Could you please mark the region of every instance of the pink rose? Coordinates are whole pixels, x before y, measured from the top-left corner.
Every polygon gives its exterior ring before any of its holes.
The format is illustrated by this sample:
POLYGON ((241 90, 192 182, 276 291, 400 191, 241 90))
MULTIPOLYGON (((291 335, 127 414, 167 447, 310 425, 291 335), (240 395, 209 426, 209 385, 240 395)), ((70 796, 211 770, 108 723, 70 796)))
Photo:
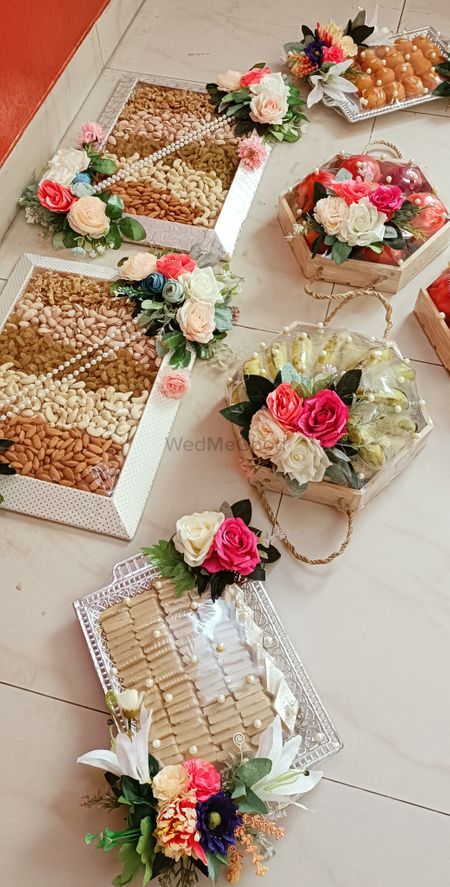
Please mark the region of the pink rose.
POLYGON ((287 96, 280 94, 273 94, 263 92, 252 97, 250 105, 250 118, 254 121, 258 123, 270 125, 277 125, 282 123, 288 109, 287 96))
POLYGON ((349 413, 349 409, 335 392, 328 389, 322 389, 314 396, 303 401, 303 410, 296 427, 306 436, 316 439, 324 448, 332 448, 345 433, 349 413))
POLYGON ((377 188, 370 193, 369 198, 370 202, 381 212, 383 212, 389 217, 395 212, 402 207, 404 201, 404 197, 400 188, 396 185, 387 185, 379 184, 377 188))
POLYGON ((348 206, 359 201, 361 198, 366 197, 372 192, 373 186, 369 183, 359 180, 349 179, 341 182, 335 181, 331 187, 333 193, 345 200, 348 206))
POLYGON ((241 518, 226 518, 222 523, 216 533, 207 558, 201 566, 210 573, 214 573, 224 570, 238 573, 244 576, 250 575, 260 562, 260 557, 257 547, 258 539, 241 518))
POLYGON ((335 63, 339 63, 344 61, 345 57, 344 53, 341 47, 333 45, 329 47, 325 46, 322 48, 323 60, 324 62, 335 63))
POLYGON ((167 253, 157 260, 157 270, 167 278, 172 279, 177 279, 182 273, 191 272, 195 269, 196 265, 194 261, 188 254, 182 253, 167 253))
POLYGON ((240 139, 238 147, 238 155, 244 166, 248 169, 254 170, 259 168, 267 156, 267 151, 263 144, 261 139, 256 135, 249 136, 251 137, 240 139))
POLYGON ((240 83, 241 87, 247 88, 260 82, 263 76, 271 73, 269 66, 265 66, 262 68, 254 68, 248 71, 242 75, 240 83))
POLYGON ((159 381, 158 387, 163 396, 174 399, 181 399, 190 388, 190 378, 189 374, 181 370, 171 370, 164 373, 159 381))
POLYGON ((49 179, 44 179, 40 184, 37 193, 38 198, 41 205, 50 211, 64 213, 68 212, 71 206, 77 199, 68 188, 64 187, 57 183, 49 179))
POLYGON ((221 777, 214 765, 202 759, 193 759, 185 760, 182 765, 189 775, 190 780, 188 786, 188 791, 195 790, 198 801, 204 801, 221 790, 221 777))
POLYGON ((297 424, 303 408, 303 401, 288 383, 283 383, 268 395, 266 400, 267 406, 271 414, 281 427, 289 431, 293 431, 297 430, 297 424))
POLYGON ((82 125, 78 139, 78 144, 81 148, 85 144, 100 143, 104 140, 105 134, 101 126, 95 122, 90 122, 82 125))

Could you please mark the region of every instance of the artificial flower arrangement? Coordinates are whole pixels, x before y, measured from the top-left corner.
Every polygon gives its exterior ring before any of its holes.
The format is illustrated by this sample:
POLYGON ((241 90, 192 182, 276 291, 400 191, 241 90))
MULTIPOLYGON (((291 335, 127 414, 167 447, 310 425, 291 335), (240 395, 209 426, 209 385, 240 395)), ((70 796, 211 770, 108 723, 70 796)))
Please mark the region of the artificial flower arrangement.
POLYGON ((270 726, 261 734, 255 756, 247 756, 244 747, 236 741, 236 755, 220 772, 212 762, 192 757, 179 764, 165 766, 148 751, 152 712, 147 712, 136 689, 117 694, 107 694, 107 704, 118 706, 128 725, 112 741, 112 749, 96 750, 83 755, 76 762, 103 769, 108 790, 84 801, 84 806, 126 811, 126 827, 116 831, 108 827, 99 833, 86 835, 85 841, 105 851, 116 850, 123 870, 113 881, 114 887, 123 887, 139 876, 144 886, 157 876, 162 886, 180 885, 190 887, 198 882, 198 872, 205 874, 215 883, 220 873, 225 873, 228 883, 237 883, 241 875, 244 857, 250 857, 258 875, 266 874, 265 861, 274 854, 273 841, 283 838, 284 830, 277 825, 271 812, 278 807, 294 803, 298 797, 313 789, 321 779, 322 773, 296 769, 294 765, 301 743, 300 735, 284 741, 280 716, 276 717, 270 726))
MULTIPOLYGON (((250 136, 254 132, 264 141, 282 141, 295 142, 300 138, 302 123, 307 119, 303 112, 304 103, 300 96, 297 88, 280 73, 275 73, 264 63, 258 63, 245 73, 228 69, 218 77, 216 83, 209 83, 205 86, 212 99, 217 113, 234 121, 234 129, 237 136, 250 136)), ((240 150, 240 155, 246 165, 251 166, 250 157, 250 148, 257 152, 251 156, 261 156, 260 165, 265 155, 261 155, 261 144, 254 135, 251 145, 247 139, 240 150)))
POLYGON ((250 500, 246 499, 237 502, 230 506, 227 502, 222 503, 219 511, 209 511, 183 516, 177 520, 175 534, 170 540, 160 540, 158 544, 143 550, 164 578, 170 578, 174 583, 177 597, 194 587, 201 596, 209 587, 213 601, 221 596, 227 585, 240 584, 248 580, 265 580, 265 565, 280 559, 280 553, 269 541, 263 540, 261 531, 251 526, 252 509, 250 500))
POLYGON ((104 139, 103 129, 96 123, 86 123, 81 128, 77 147, 59 149, 38 181, 26 187, 18 202, 25 207, 26 221, 31 224, 38 224, 49 231, 54 249, 71 248, 74 255, 95 257, 104 253, 107 248, 119 249, 124 238, 135 241, 144 240, 145 229, 136 219, 124 215, 124 203, 121 197, 108 191, 96 195, 94 185, 99 176, 111 176, 116 170, 116 165, 112 160, 101 155, 97 149, 104 139))
POLYGON ((311 484, 326 481, 356 490, 361 489, 411 443, 426 424, 414 380, 415 372, 408 360, 403 360, 393 343, 371 341, 360 335, 343 330, 324 330, 323 326, 306 329, 294 324, 282 337, 248 360, 230 383, 228 390, 230 405, 220 411, 223 416, 239 427, 247 457, 246 470, 250 479, 262 478, 267 487, 268 475, 282 480, 284 490, 295 496, 303 495, 311 484))
POLYGON ((138 325, 143 328, 149 336, 156 336, 158 349, 160 356, 172 351, 169 361, 171 367, 181 370, 189 365, 192 355, 191 347, 200 359, 214 358, 219 364, 226 364, 230 351, 223 342, 239 310, 230 304, 232 298, 239 295, 243 280, 233 274, 226 265, 217 268, 218 258, 210 254, 202 255, 200 250, 194 248, 190 255, 185 253, 166 253, 158 257, 151 253, 138 253, 119 262, 120 278, 112 284, 111 291, 114 296, 130 299, 135 304, 134 312, 138 325))
POLYGON ((446 208, 420 169, 413 163, 377 159, 370 154, 339 155, 303 179, 295 189, 295 199, 297 220, 293 227, 293 235, 303 236, 313 255, 319 254, 340 264, 351 257, 370 262, 398 265, 410 256, 427 240, 446 224, 448 217, 446 208))
POLYGON ((302 41, 286 43, 284 47, 288 66, 293 76, 300 79, 308 79, 313 88, 306 99, 309 108, 326 97, 331 105, 344 98, 346 93, 357 93, 357 86, 347 78, 347 72, 352 68, 360 46, 376 46, 390 42, 390 31, 385 28, 381 29, 377 27, 376 16, 371 23, 366 22, 366 11, 360 10, 354 20, 349 20, 345 28, 332 20, 322 24, 318 23, 313 30, 306 25, 302 25, 302 41))

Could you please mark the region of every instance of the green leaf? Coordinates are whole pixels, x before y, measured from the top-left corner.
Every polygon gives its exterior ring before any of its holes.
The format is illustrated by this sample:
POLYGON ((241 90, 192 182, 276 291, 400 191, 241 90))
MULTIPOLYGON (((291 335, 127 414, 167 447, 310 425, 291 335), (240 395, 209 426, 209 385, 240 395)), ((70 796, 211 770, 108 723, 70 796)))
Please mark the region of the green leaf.
POLYGON ((109 176, 115 173, 117 168, 116 164, 110 159, 97 156, 91 162, 88 169, 94 171, 103 175, 109 176))
POLYGON ((122 237, 118 227, 117 223, 113 222, 110 226, 109 232, 106 236, 106 240, 111 249, 119 249, 122 244, 122 237))
POLYGON ((74 248, 77 244, 77 239, 80 235, 76 234, 73 230, 66 230, 63 234, 63 241, 64 247, 69 248, 74 248))
POLYGON ((118 858, 123 867, 121 873, 114 878, 113 883, 114 887, 123 887, 131 882, 141 867, 142 863, 139 855, 136 850, 135 846, 130 843, 120 845, 118 852, 118 858))
POLYGON ((274 383, 265 377, 257 375, 249 375, 244 377, 244 382, 248 396, 250 401, 258 401, 261 405, 265 402, 267 397, 274 389, 274 383))
POLYGON ((339 463, 340 461, 349 462, 350 458, 344 451, 334 447, 335 448, 330 448, 326 450, 326 454, 331 461, 339 463))
POLYGON ((233 800, 240 798, 244 796, 246 792, 246 787, 241 783, 236 783, 235 786, 231 796, 233 800))
POLYGON ((180 596, 187 590, 194 588, 196 584, 195 574, 191 571, 185 562, 181 553, 176 550, 172 540, 160 540, 159 543, 149 548, 142 549, 144 555, 157 567, 164 578, 170 578, 174 580, 176 591, 176 596, 180 596))
POLYGON ((223 866, 223 862, 215 855, 209 852, 207 852, 208 875, 214 884, 216 883, 218 877, 221 870, 223 866))
POLYGON ((121 217, 124 210, 124 202, 120 196, 116 194, 111 194, 108 198, 106 202, 106 216, 112 220, 117 220, 121 217))
POLYGON ((272 769, 272 761, 267 758, 253 758, 239 766, 236 771, 236 776, 243 785, 247 787, 251 787, 270 773, 272 769))
POLYGON ((313 194, 313 198, 314 206, 319 200, 327 197, 327 191, 324 185, 320 182, 314 182, 313 194))
POLYGON ((144 299, 141 303, 141 307, 144 311, 148 311, 161 310, 162 303, 155 300, 148 299, 144 299))
POLYGON ((347 370, 336 385, 336 392, 343 402, 348 406, 353 402, 353 397, 357 390, 360 384, 362 372, 360 369, 347 370))
POLYGON ((258 544, 258 549, 260 553, 261 559, 264 564, 269 564, 275 562, 281 558, 281 553, 276 547, 272 545, 264 546, 262 544, 258 544))
POLYGON ((321 249, 325 242, 325 238, 323 234, 319 233, 318 237, 314 240, 310 248, 311 250, 312 255, 317 255, 321 249))
POLYGON ((445 77, 450 77, 450 56, 449 58, 438 64, 434 66, 434 70, 445 77))
POLYGON ((145 868, 143 879, 143 886, 147 885, 151 879, 152 875, 153 863, 155 852, 156 840, 152 833, 154 826, 149 816, 142 819, 140 824, 141 836, 137 844, 136 849, 145 868))
POLYGON ((191 353, 187 346, 186 341, 185 341, 175 348, 169 360, 170 365, 176 368, 185 368, 189 366, 191 359, 191 353))
POLYGON ((64 236, 65 236, 63 231, 57 231, 53 234, 52 241, 52 245, 55 250, 60 249, 64 247, 64 236))
POLYGON ((221 304, 217 305, 217 303, 215 307, 214 316, 215 328, 221 332, 229 330, 232 328, 232 312, 230 308, 221 304))
POLYGON ((338 182, 346 181, 347 180, 352 179, 352 175, 351 174, 347 169, 343 168, 341 168, 336 174, 334 179, 338 182))
POLYGON ((267 804, 258 797, 251 789, 247 788, 245 798, 239 802, 239 810, 243 813, 253 813, 264 814, 268 812, 267 804))
POLYGON ((330 246, 331 246, 335 243, 336 239, 337 238, 333 235, 329 235, 327 234, 324 239, 324 241, 325 245, 330 246))
POLYGON ((450 96, 450 82, 445 81, 440 84, 433 90, 432 95, 440 97, 446 97, 450 96))
MULTIPOLYGON (((374 252, 378 254, 382 252, 384 244, 381 242, 375 242, 371 244, 370 243, 368 248, 372 250, 374 252)), ((389 244, 390 246, 390 241, 389 244)))
POLYGON ((336 240, 333 245, 332 250, 332 258, 335 263, 339 265, 343 263, 349 256, 353 248, 348 244, 336 240))
POLYGON ((260 408, 258 402, 252 402, 246 401, 240 403, 234 404, 219 411, 222 416, 229 421, 245 429, 249 428, 253 415, 260 408))
POLYGON ((249 499, 243 499, 245 500, 240 500, 231 506, 232 513, 235 518, 241 518, 245 524, 249 525, 251 521, 252 513, 252 507, 251 503, 249 499))
POLYGON ((166 349, 170 350, 174 349, 180 345, 185 341, 185 337, 181 331, 175 331, 164 334, 161 338, 161 341, 166 349))
POLYGON ((136 219, 129 216, 124 216, 117 222, 121 233, 124 237, 134 241, 139 241, 145 239, 146 233, 144 228, 141 223, 136 220, 136 219))

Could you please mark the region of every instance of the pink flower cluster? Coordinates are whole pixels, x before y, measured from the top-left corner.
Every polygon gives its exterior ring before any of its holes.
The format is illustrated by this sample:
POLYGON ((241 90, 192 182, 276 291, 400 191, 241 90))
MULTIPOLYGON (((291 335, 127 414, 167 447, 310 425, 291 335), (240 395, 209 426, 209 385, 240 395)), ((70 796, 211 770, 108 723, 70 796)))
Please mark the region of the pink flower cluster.
POLYGON ((307 437, 315 439, 324 448, 333 448, 345 433, 349 414, 349 409, 334 391, 324 388, 310 398, 302 399, 288 383, 283 383, 268 395, 266 402, 268 409, 272 416, 285 431, 294 432, 299 431, 307 437))
POLYGON ((201 566, 212 574, 221 571, 227 571, 236 572, 243 576, 250 575, 261 561, 257 546, 258 539, 241 518, 232 517, 224 520, 217 531, 207 557, 201 566))

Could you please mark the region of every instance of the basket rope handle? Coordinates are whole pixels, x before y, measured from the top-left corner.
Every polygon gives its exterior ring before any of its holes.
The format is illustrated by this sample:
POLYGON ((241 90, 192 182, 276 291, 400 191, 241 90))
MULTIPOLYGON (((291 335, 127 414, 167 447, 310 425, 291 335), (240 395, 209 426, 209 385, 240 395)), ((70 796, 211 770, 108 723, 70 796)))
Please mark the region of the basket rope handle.
POLYGON ((347 508, 345 512, 347 519, 347 527, 345 537, 339 548, 326 557, 313 559, 309 558, 298 551, 282 529, 274 513, 262 487, 258 485, 257 489, 266 512, 276 532, 279 532, 282 543, 295 559, 307 565, 325 565, 330 563, 338 557, 345 551, 349 544, 352 536, 353 528, 353 513, 347 508))
MULTIPOLYGON (((325 294, 315 291, 309 282, 305 282, 304 287, 306 293, 316 300, 321 301, 338 302, 323 323, 327 324, 332 320, 341 307, 357 298, 367 296, 377 299, 383 307, 385 312, 385 327, 383 337, 386 338, 392 327, 392 307, 387 299, 383 296, 381 292, 371 287, 358 290, 351 290, 338 294, 325 294)), ((319 268, 317 273, 312 280, 316 279, 321 270, 319 268)))
POLYGON ((369 142, 364 149, 363 153, 369 153, 379 151, 380 147, 389 148, 393 155, 399 159, 403 159, 402 153, 398 147, 393 143, 387 140, 381 138, 377 138, 369 142))

